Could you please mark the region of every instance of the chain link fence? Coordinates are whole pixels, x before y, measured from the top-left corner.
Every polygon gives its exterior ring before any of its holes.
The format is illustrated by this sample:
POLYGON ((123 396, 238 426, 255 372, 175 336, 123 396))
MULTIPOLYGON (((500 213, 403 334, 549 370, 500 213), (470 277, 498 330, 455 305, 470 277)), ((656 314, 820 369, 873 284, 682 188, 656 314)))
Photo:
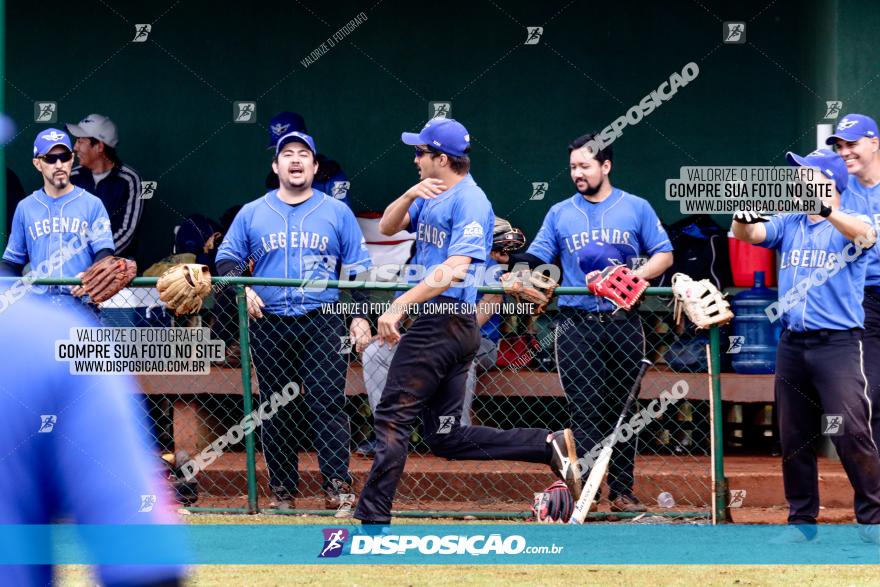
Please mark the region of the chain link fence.
MULTIPOLYGON (((150 278, 140 278, 99 310, 102 326, 125 328, 200 328, 215 346, 206 371, 137 374, 156 452, 177 457, 178 477, 187 471, 198 482, 198 498, 183 501, 195 510, 256 510, 276 507, 304 512, 328 512, 336 505, 330 499, 335 478, 359 492, 369 473, 376 445, 372 421, 395 350, 374 339, 363 352, 357 352, 348 334, 352 316, 345 313, 351 290, 342 290, 339 303, 302 316, 248 319, 243 285, 287 283, 249 278, 215 279, 214 292, 198 315, 177 318, 166 312, 150 278)), ((643 382, 638 401, 626 419, 630 431, 617 444, 598 512, 608 514, 610 500, 621 495, 635 494, 654 513, 686 517, 708 516, 713 504, 723 504, 723 484, 714 484, 716 472, 722 477, 720 446, 712 458, 712 437, 721 431, 712 429, 709 334, 699 334, 675 324, 668 290, 652 288, 637 312, 598 317, 555 307, 538 316, 518 314, 512 302, 493 306, 501 311, 481 330, 482 340, 468 377, 464 411, 452 425, 573 429, 584 464, 612 431, 643 355, 654 363, 643 382), (674 503, 660 499, 661 492, 670 494, 674 503)), ((462 515, 523 517, 537 493, 555 481, 546 465, 501 461, 454 461, 430 455, 420 423, 412 431, 406 468, 394 502, 395 510, 406 515, 462 515)), ((371 334, 394 285, 375 285, 369 296, 371 334)), ((583 288, 565 288, 564 294, 587 293, 583 288)), ((718 332, 712 332, 714 351, 718 357, 718 332)))

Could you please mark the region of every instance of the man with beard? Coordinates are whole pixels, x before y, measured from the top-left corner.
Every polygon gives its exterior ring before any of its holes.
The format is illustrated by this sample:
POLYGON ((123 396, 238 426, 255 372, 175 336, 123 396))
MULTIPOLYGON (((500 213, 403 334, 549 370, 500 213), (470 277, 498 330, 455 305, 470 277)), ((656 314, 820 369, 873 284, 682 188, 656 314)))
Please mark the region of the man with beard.
MULTIPOLYGON (((673 263, 672 245, 655 212, 647 201, 612 186, 609 177, 612 167, 613 152, 610 144, 592 153, 595 134, 587 134, 576 139, 569 145, 570 171, 577 193, 552 207, 527 252, 501 260, 512 264, 527 262, 531 268, 548 263, 560 263, 563 274, 562 286, 585 287, 587 272, 630 259, 648 259, 632 271, 644 279, 652 279, 663 274, 673 263), (605 252, 617 250, 620 256, 605 252)), ((559 312, 555 353, 558 371, 569 403, 569 412, 580 455, 586 454, 610 434, 636 376, 638 361, 644 357, 645 339, 641 322, 636 311, 615 311, 614 305, 606 299, 590 295, 561 295, 558 300, 559 312)), ((642 512, 647 508, 633 495, 635 444, 634 440, 618 447, 609 468, 609 499, 612 512, 642 512)))
MULTIPOLYGON (((30 263, 32 276, 40 278, 72 278, 83 272, 96 261, 114 254, 115 249, 108 213, 98 197, 71 183, 70 178, 73 161, 73 152, 70 139, 65 132, 52 128, 38 132, 33 147, 33 165, 43 176, 44 186, 24 199, 16 206, 10 236, 2 260, 14 275, 21 275, 25 266, 30 263)), ((55 303, 79 303, 79 298, 71 297, 70 286, 44 286, 33 290, 53 295, 55 303)))
MULTIPOLYGON (((345 410, 346 357, 340 353, 340 338, 346 335, 342 316, 321 310, 339 301, 339 290, 322 286, 320 282, 348 277, 370 268, 371 262, 361 230, 352 211, 344 203, 312 187, 318 168, 314 138, 301 132, 289 132, 278 140, 272 165, 280 187, 245 205, 237 214, 219 248, 215 263, 221 275, 238 275, 253 260, 253 277, 307 279, 315 283, 304 287, 255 286, 246 290, 254 359, 262 397, 268 397, 294 381, 304 389, 303 399, 283 406, 274 417, 264 422, 260 430, 276 509, 294 509, 299 482, 298 451, 302 434, 298 431, 310 423, 323 481, 326 509, 337 509, 337 517, 349 517, 354 500, 349 464, 350 423, 345 410), (307 407, 312 416, 308 418, 300 411, 307 407)), ((370 342, 370 326, 363 316, 353 318, 348 333, 360 349, 370 342)))
MULTIPOLYGON (((826 140, 844 160, 849 177, 846 190, 841 193, 841 207, 866 214, 875 230, 880 230, 880 143, 877 124, 872 118, 861 114, 847 114, 838 123, 835 133, 826 140)), ((865 359, 864 366, 869 386, 869 393, 872 405, 871 427, 875 443, 880 448, 880 291, 880 250, 875 246, 865 253, 867 257, 863 305, 864 313, 864 333, 862 339, 865 359)))

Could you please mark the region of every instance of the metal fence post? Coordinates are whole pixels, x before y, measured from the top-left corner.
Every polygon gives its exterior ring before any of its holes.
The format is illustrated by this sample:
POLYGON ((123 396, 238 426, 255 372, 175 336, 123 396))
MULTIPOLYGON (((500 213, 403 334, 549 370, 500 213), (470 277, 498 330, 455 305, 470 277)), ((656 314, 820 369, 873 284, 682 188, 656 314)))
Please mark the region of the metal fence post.
POLYGON ((711 432, 714 446, 713 455, 713 494, 715 519, 715 523, 726 523, 731 521, 727 498, 728 492, 727 480, 724 473, 723 452, 723 416, 721 386, 721 367, 720 330, 718 326, 713 326, 710 331, 710 359, 709 363, 711 387, 710 391, 712 399, 712 413, 710 419, 712 426, 711 432))
MULTIPOLYGON (((236 299, 238 312, 239 332, 239 340, 241 355, 241 365, 243 405, 243 412, 245 416, 253 411, 251 391, 252 376, 249 343, 249 325, 245 287, 238 285, 236 289, 236 299)), ((245 436, 247 479, 248 509, 250 513, 258 513, 258 497, 256 473, 256 462, 254 432, 252 431, 245 436)))

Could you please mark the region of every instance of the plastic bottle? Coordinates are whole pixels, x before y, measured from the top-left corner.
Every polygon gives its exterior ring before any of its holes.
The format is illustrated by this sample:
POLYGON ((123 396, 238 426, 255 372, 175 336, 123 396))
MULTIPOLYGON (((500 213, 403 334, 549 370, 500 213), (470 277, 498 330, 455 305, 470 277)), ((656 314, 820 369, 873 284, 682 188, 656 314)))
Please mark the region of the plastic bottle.
POLYGON ((658 495, 657 500, 658 506, 662 508, 671 508, 675 506, 675 501, 671 493, 664 491, 658 495))
POLYGON ((776 347, 781 333, 781 321, 771 322, 764 309, 779 298, 777 292, 764 286, 764 272, 754 272, 754 288, 739 293, 733 297, 731 304, 734 315, 733 324, 733 334, 736 338, 728 351, 738 348, 740 352, 733 354, 732 363, 735 372, 743 374, 771 374, 775 372, 776 347))

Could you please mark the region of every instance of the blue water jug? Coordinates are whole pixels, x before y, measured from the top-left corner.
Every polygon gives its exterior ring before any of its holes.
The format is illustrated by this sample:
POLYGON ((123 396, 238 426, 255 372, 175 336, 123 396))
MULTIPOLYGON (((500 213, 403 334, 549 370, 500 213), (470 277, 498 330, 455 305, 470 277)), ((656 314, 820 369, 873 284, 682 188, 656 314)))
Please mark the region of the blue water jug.
POLYGON ((765 311, 766 307, 778 299, 777 291, 764 287, 764 272, 754 272, 754 288, 739 293, 732 298, 732 309, 735 315, 733 322, 733 336, 729 351, 733 353, 732 364, 735 371, 742 374, 771 374, 775 372, 776 347, 781 333, 781 321, 771 322, 765 311))

